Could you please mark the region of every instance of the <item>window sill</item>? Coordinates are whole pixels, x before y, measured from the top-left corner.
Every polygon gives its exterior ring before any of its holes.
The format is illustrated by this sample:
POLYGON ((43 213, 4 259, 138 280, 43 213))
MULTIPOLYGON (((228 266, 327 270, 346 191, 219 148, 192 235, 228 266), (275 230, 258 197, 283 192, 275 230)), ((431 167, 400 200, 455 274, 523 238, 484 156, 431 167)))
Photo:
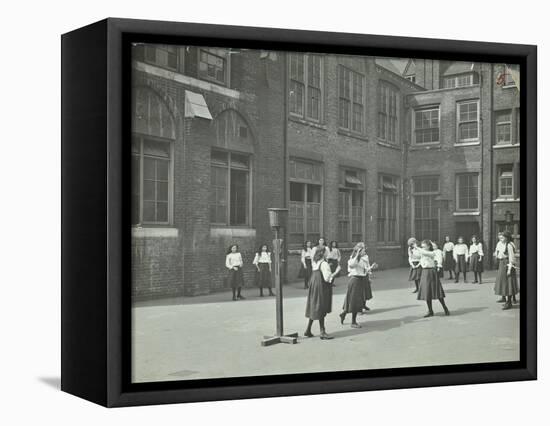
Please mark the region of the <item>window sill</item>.
POLYGON ((478 139, 477 141, 473 141, 459 142, 454 143, 454 147, 473 146, 480 145, 480 141, 478 139))
POLYGON ((457 212, 453 212, 453 216, 479 216, 481 212, 477 211, 459 211, 457 212))
POLYGON ((319 122, 313 121, 314 120, 309 120, 299 116, 292 115, 292 113, 290 113, 288 119, 289 117, 289 120, 297 123, 309 126, 315 128, 323 130, 327 130, 327 127, 319 122))
POLYGON ((516 203, 520 202, 520 199, 518 198, 498 198, 493 200, 493 203, 516 203))
POLYGON ((178 238, 178 229, 170 227, 160 227, 151 226, 149 227, 132 227, 132 237, 135 238, 178 238))
POLYGON ((343 129, 339 128, 337 132, 338 134, 349 137, 364 141, 364 142, 368 142, 368 138, 367 136, 356 133, 343 129))
POLYGON ((493 145, 493 149, 497 149, 514 148, 519 148, 519 143, 514 144, 510 143, 506 144, 501 144, 493 145))
POLYGON ((210 232, 210 237, 214 238, 225 237, 232 237, 230 238, 239 237, 256 237, 256 229, 248 226, 231 226, 215 225, 211 225, 210 232))
POLYGON ((401 145, 394 144, 386 142, 382 140, 378 140, 377 143, 378 145, 393 149, 400 151, 401 151, 401 145))
POLYGON ((411 151, 415 151, 430 150, 434 149, 435 150, 440 150, 441 148, 441 143, 437 142, 437 143, 416 144, 411 145, 409 149, 411 151))

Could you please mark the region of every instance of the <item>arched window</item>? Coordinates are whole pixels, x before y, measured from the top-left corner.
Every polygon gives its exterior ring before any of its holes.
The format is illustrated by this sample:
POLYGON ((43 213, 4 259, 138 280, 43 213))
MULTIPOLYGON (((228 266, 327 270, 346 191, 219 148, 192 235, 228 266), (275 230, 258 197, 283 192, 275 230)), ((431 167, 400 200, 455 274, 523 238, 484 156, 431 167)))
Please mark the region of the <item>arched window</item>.
POLYGON ((174 117, 163 100, 152 90, 144 88, 139 88, 134 91, 132 126, 132 225, 167 225, 172 223, 173 187, 173 145, 176 133, 174 117))

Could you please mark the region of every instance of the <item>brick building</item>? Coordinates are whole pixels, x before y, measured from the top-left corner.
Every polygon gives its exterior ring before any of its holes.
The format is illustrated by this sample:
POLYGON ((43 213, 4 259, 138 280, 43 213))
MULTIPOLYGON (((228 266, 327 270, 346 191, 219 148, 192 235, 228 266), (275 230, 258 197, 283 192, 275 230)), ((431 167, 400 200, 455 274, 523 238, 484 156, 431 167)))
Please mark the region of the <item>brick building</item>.
POLYGON ((411 234, 420 238, 480 234, 490 250, 498 229, 517 226, 519 207, 518 90, 510 84, 500 87, 494 83, 502 69, 492 64, 448 63, 437 61, 283 53, 248 50, 136 45, 133 58, 133 192, 132 224, 133 293, 136 298, 202 294, 225 288, 225 251, 231 243, 238 243, 244 256, 246 286, 253 286, 253 250, 272 239, 267 216, 267 207, 289 207, 285 277, 290 282, 298 275, 300 247, 306 239, 317 240, 320 236, 339 242, 345 259, 355 242, 365 240, 371 257, 386 269, 406 263, 406 240, 411 234))

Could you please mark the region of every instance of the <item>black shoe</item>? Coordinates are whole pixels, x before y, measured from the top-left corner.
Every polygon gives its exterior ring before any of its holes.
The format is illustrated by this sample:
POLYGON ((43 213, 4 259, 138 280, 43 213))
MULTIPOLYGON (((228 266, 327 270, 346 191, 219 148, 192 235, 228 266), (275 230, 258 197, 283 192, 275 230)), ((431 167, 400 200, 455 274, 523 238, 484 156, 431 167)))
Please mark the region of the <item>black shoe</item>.
POLYGON ((478 283, 477 279, 476 281, 473 281, 473 284, 477 284, 478 283))
POLYGON ((360 327, 362 326, 357 323, 352 323, 351 326, 351 328, 357 328, 355 329, 362 328, 360 327))
POLYGON ((446 316, 450 316, 450 310, 449 312, 448 308, 444 308, 444 311, 446 316))
POLYGON ((425 316, 424 314, 424 318, 433 317, 434 315, 434 313, 432 312, 428 312, 425 316))
POLYGON ((342 312, 344 313, 339 314, 340 320, 341 320, 341 324, 344 324, 345 316, 346 318, 346 313, 342 312))
POLYGON ((236 296, 233 296, 232 300, 235 301, 237 300, 236 296))
POLYGON ((333 339, 333 337, 329 335, 325 332, 322 332, 320 335, 320 339, 323 340, 329 340, 333 339))
POLYGON ((308 338, 314 337, 314 335, 309 331, 307 329, 305 333, 304 331, 304 336, 308 338))

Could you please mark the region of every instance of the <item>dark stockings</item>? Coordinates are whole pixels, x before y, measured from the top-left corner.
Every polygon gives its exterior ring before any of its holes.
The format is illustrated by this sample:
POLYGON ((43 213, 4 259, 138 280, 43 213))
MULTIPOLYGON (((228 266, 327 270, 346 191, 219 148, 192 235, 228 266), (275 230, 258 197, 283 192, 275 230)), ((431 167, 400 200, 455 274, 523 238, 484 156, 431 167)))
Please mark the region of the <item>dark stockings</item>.
MULTIPOLYGON (((424 316, 426 317, 430 317, 434 315, 433 310, 432 300, 428 300, 426 301, 428 309, 428 313, 424 316)), ((438 299, 444 310, 445 314, 446 315, 450 315, 450 313, 443 298, 439 298, 441 299, 438 299)))
MULTIPOLYGON (((459 272, 455 272, 455 282, 458 283, 459 281, 459 277, 460 273, 459 272)), ((468 282, 467 281, 467 273, 465 272, 463 272, 464 279, 464 283, 468 282)))
POLYGON ((234 288, 232 288, 232 296, 233 300, 236 300, 236 289, 234 288))
POLYGON ((480 272, 474 272, 474 283, 482 283, 482 273, 480 272))
POLYGON ((357 324, 356 317, 357 319, 357 312, 353 312, 352 315, 352 324, 357 324))
POLYGON ((414 281, 415 285, 415 289, 414 293, 418 292, 419 288, 419 286, 420 280, 416 280, 414 281))

